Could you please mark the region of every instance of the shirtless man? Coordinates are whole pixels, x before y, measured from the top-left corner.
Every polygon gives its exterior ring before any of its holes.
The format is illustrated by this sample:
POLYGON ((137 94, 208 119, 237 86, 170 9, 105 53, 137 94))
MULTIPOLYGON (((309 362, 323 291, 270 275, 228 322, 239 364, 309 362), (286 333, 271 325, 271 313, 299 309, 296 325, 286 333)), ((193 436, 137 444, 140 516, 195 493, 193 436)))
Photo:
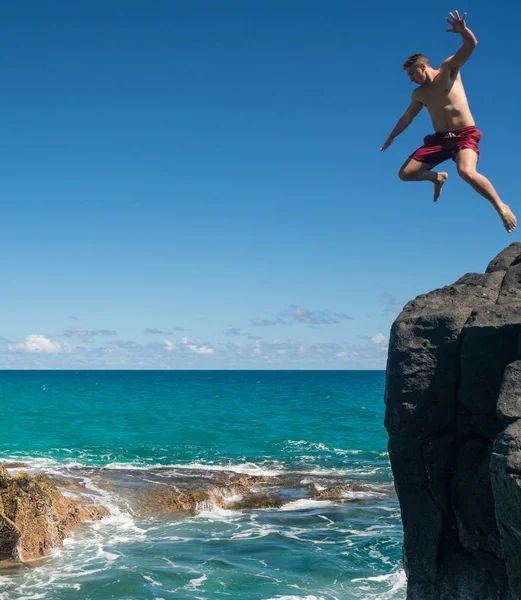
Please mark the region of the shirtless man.
POLYGON ((403 67, 412 82, 419 85, 413 92, 411 103, 380 150, 385 151, 399 134, 403 132, 425 105, 429 111, 435 133, 424 138, 424 145, 412 154, 399 171, 399 177, 404 181, 430 181, 434 183, 434 203, 438 200, 443 186, 448 177, 447 172, 433 172, 432 168, 450 158, 456 162, 458 174, 480 194, 490 201, 502 220, 507 232, 512 232, 516 226, 516 219, 509 206, 502 202, 490 181, 476 170, 479 154, 479 143, 482 134, 475 126, 475 122, 471 114, 459 70, 468 59, 477 45, 476 37, 467 27, 465 21, 466 13, 461 17, 457 11, 446 20, 452 28, 445 31, 461 34, 463 43, 460 49, 452 56, 446 59, 437 70, 431 67, 427 58, 419 53, 408 58, 403 67))

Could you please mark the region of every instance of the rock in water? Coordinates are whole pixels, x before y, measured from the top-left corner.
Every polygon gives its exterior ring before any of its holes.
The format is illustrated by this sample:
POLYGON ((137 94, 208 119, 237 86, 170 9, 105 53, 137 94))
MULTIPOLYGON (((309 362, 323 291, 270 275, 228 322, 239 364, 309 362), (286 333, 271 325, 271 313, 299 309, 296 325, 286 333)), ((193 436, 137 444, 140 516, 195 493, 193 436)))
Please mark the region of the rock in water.
POLYGON ((389 434, 389 453, 404 526, 404 567, 408 577, 407 600, 521 600, 521 243, 512 243, 492 261, 484 274, 469 273, 451 285, 420 296, 407 304, 392 326, 387 367, 385 424, 389 434))
POLYGON ((15 477, 11 477, 4 466, 0 464, 0 560, 27 560, 43 556, 54 547, 62 545, 64 538, 70 536, 72 527, 82 522, 102 518, 109 514, 105 507, 79 505, 65 497, 45 475, 29 475, 24 471, 20 471, 15 477))

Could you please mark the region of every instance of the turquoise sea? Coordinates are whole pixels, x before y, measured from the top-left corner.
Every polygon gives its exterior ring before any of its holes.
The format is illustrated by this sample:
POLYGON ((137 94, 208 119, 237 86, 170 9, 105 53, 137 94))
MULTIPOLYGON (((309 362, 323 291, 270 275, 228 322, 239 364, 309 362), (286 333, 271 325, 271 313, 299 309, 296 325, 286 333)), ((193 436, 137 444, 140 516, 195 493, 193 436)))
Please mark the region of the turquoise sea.
POLYGON ((0 371, 2 418, 0 461, 27 463, 29 473, 46 472, 64 483, 64 494, 108 507, 111 516, 82 527, 44 562, 0 571, 0 600, 101 600, 110 599, 301 600, 404 599, 405 579, 401 564, 402 529, 386 448, 388 438, 383 425, 385 372, 377 371, 0 371), (194 514, 165 514, 146 500, 164 492, 175 493, 219 488, 226 502, 203 502, 194 514), (255 498, 268 494, 274 504, 240 508, 241 494, 233 484, 240 476, 253 475, 255 498))

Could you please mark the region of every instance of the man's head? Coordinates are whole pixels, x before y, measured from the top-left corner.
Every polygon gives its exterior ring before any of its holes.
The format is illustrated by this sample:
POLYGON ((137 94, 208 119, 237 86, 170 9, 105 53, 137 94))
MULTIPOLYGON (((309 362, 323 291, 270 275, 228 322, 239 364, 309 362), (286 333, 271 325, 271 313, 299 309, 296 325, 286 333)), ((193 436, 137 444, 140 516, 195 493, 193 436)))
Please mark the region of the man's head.
POLYGON ((403 66, 403 70, 405 70, 410 80, 422 86, 428 79, 428 74, 430 67, 428 58, 421 54, 414 54, 406 60, 403 66))

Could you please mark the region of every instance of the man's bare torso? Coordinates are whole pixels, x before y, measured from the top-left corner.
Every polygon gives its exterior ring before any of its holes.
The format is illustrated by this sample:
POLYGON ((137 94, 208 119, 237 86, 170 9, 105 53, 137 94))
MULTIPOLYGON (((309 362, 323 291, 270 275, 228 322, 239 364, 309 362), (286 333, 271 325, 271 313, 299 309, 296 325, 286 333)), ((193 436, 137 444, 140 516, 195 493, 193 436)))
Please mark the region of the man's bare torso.
POLYGON ((416 88, 412 97, 426 106, 430 114, 434 129, 438 132, 447 132, 475 125, 469 106, 459 70, 454 71, 444 62, 433 81, 416 88))

